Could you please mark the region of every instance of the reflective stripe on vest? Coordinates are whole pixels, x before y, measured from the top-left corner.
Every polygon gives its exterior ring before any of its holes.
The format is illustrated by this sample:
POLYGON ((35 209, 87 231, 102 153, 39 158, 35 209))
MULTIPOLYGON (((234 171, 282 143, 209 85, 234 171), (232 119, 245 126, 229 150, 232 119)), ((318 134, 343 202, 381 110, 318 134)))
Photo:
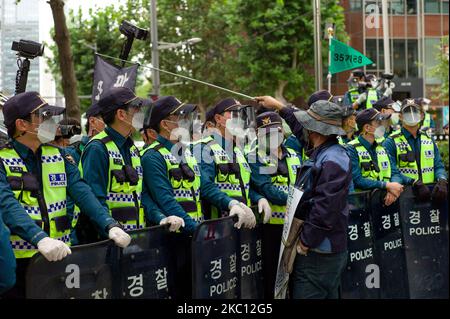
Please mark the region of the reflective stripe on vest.
MULTIPOLYGON (((413 152, 412 148, 409 144, 406 138, 400 130, 397 130, 389 136, 393 138, 396 148, 396 158, 399 171, 406 176, 416 180, 419 178, 418 166, 416 160, 409 162, 405 160, 408 152, 413 152)), ((420 163, 422 178, 422 182, 426 184, 434 183, 434 144, 431 138, 423 132, 420 136, 420 163)))
MULTIPOLYGON (((41 184, 44 197, 44 201, 48 215, 49 223, 49 236, 55 239, 59 239, 70 245, 70 222, 66 213, 67 200, 66 196, 67 188, 67 177, 64 160, 58 148, 48 145, 43 145, 41 148, 42 180, 41 184)), ((22 177, 22 173, 28 172, 24 162, 13 148, 6 147, 0 150, 0 157, 3 163, 7 177, 22 177)), ((26 190, 13 190, 14 196, 24 208, 32 220, 44 229, 43 218, 37 197, 32 196, 31 192, 26 190)), ((31 258, 37 251, 36 247, 15 235, 11 235, 10 239, 14 252, 16 258, 31 258)))
MULTIPOLYGON (((287 156, 285 157, 288 170, 288 175, 275 175, 271 177, 271 181, 274 186, 279 190, 284 192, 287 194, 289 190, 289 186, 294 184, 296 179, 297 173, 297 169, 301 166, 300 160, 296 152, 290 148, 286 148, 287 152, 287 156)), ((286 205, 276 205, 269 202, 272 210, 272 215, 269 221, 270 224, 284 224, 284 217, 286 210, 286 205)), ((270 159, 263 159, 262 164, 266 167, 274 166, 275 170, 276 168, 275 164, 270 163, 270 159)))
MULTIPOLYGON (((239 167, 239 176, 233 172, 226 172, 220 169, 223 164, 229 168, 231 163, 233 163, 224 149, 219 144, 214 141, 208 143, 209 146, 213 154, 213 158, 216 168, 215 184, 216 184, 218 188, 231 198, 239 200, 250 207, 249 190, 250 177, 251 171, 246 159, 240 149, 236 146, 233 150, 236 156, 236 160, 239 167), (242 187, 240 179, 242 180, 242 187)), ((211 218, 216 218, 221 217, 217 208, 213 206, 211 208, 211 218)))
POLYGON ((167 171, 167 176, 172 186, 175 199, 189 216, 198 223, 202 222, 204 218, 201 207, 200 196, 200 171, 196 159, 187 147, 184 151, 184 156, 187 165, 193 177, 189 178, 181 167, 180 161, 165 147, 160 142, 156 141, 147 149, 153 149, 160 153, 165 160, 167 171))
MULTIPOLYGON (((138 181, 136 185, 133 185, 126 176, 122 176, 124 180, 120 181, 117 173, 124 174, 124 169, 125 163, 119 149, 113 140, 110 139, 106 131, 102 131, 91 139, 89 143, 95 140, 100 140, 105 146, 108 152, 109 161, 108 168, 108 181, 106 203, 109 209, 111 216, 120 222, 126 231, 131 230, 145 228, 145 217, 144 210, 141 204, 142 181, 143 175, 139 151, 137 147, 133 145, 130 149, 131 159, 131 165, 138 175, 138 181)), ((82 164, 80 160, 79 169, 83 177, 82 164)))
POLYGON ((377 145, 375 150, 377 155, 377 164, 379 168, 379 172, 376 171, 372 163, 373 159, 371 155, 367 149, 359 142, 358 138, 357 138, 348 143, 354 147, 358 155, 358 159, 361 171, 362 178, 367 178, 369 179, 388 182, 391 178, 391 168, 389 159, 388 155, 386 151, 381 145, 377 145), (370 166, 365 168, 364 166, 370 166))

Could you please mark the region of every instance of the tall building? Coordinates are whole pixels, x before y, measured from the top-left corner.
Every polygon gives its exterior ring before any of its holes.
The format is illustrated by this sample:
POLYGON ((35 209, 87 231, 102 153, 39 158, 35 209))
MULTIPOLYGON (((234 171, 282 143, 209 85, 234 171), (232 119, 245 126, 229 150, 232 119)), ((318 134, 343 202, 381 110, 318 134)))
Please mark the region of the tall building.
MULTIPOLYGON (((437 63, 436 56, 439 50, 449 50, 440 46, 441 37, 449 35, 449 0, 388 0, 388 8, 390 59, 391 67, 395 76, 394 81, 396 85, 394 97, 399 100, 410 97, 419 97, 423 96, 432 99, 432 105, 437 109, 444 105, 448 105, 448 101, 438 100, 433 99, 433 89, 439 87, 441 81, 430 74, 430 69, 437 63)), ((374 63, 365 67, 366 73, 373 73, 379 76, 384 72, 384 59, 382 11, 381 0, 344 0, 340 3, 345 9, 346 30, 350 39, 348 44, 371 58, 374 63)), ((337 75, 333 82, 334 93, 343 94, 347 89, 347 79, 350 73, 346 72, 337 75)))
MULTIPOLYGON (((39 1, 35 0, 22 0, 16 4, 16 0, 0 0, 0 90, 10 95, 14 94, 15 88, 15 81, 18 68, 16 52, 11 50, 12 41, 18 41, 21 39, 39 42, 39 1)), ((30 70, 28 75, 27 90, 31 90, 40 91, 40 58, 32 59, 30 70)))

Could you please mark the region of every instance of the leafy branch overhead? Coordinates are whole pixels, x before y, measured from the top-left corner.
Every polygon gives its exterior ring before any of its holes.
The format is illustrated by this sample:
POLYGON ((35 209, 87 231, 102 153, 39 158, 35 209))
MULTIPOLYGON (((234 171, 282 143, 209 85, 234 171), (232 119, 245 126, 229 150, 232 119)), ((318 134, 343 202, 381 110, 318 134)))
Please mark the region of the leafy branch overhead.
MULTIPOLYGON (((262 0, 255 1, 237 0, 158 0, 158 27, 159 41, 173 43, 196 37, 202 38, 202 42, 173 49, 160 51, 160 68, 203 80, 251 95, 270 94, 290 100, 300 97, 307 97, 314 89, 314 66, 312 10, 311 3, 302 1, 262 0)), ((76 12, 70 11, 67 19, 70 32, 79 95, 91 95, 94 61, 93 54, 96 47, 98 52, 118 57, 124 40, 118 29, 121 20, 127 20, 141 27, 149 28, 149 0, 129 0, 121 6, 116 5, 92 10, 85 16, 80 10, 76 12)), ((170 86, 162 87, 162 95, 177 95, 180 99, 198 103, 203 109, 228 94, 206 86, 177 78, 161 73, 161 84, 177 84, 170 86)), ((322 4, 322 19, 324 28, 325 22, 331 18, 336 25, 338 38, 345 41, 344 20, 343 10, 336 1, 324 0, 322 4)), ((129 58, 135 58, 143 65, 151 63, 150 41, 135 41, 129 58)), ((151 86, 150 72, 141 69, 142 77, 138 83, 137 91, 147 93, 151 86)), ((55 58, 49 61, 52 73, 60 79, 57 61, 57 49, 51 46, 55 58)), ((323 60, 325 66, 327 61, 327 43, 323 40, 323 60)), ((89 99, 82 99, 83 111, 89 104, 89 99)))

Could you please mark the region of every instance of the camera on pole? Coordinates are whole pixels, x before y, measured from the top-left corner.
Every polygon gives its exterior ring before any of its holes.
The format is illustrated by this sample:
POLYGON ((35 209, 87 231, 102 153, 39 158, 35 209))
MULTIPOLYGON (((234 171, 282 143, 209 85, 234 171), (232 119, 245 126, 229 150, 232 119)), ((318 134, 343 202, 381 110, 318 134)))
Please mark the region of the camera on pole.
POLYGON ((30 67, 30 60, 43 55, 45 46, 43 44, 29 40, 22 40, 22 38, 19 42, 13 41, 11 49, 14 51, 17 51, 17 63, 19 70, 17 71, 16 80, 15 94, 25 92, 27 83, 28 74, 30 67))
POLYGON ((119 27, 120 32, 127 37, 127 39, 122 48, 121 54, 120 55, 120 59, 125 60, 121 62, 123 68, 127 59, 133 43, 134 39, 142 40, 144 41, 147 39, 149 31, 138 27, 125 20, 124 19, 119 27))

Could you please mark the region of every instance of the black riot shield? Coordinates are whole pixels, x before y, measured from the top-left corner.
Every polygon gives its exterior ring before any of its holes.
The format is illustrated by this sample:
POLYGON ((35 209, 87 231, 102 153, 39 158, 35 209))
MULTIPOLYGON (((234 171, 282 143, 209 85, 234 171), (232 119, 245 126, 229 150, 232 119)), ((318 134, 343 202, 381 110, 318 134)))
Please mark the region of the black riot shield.
POLYGON ((411 187, 407 187, 400 197, 400 213, 402 224, 404 240, 410 298, 414 299, 419 298, 448 298, 449 294, 448 261, 449 246, 448 245, 448 203, 438 204, 430 202, 420 202, 416 201, 411 187))
POLYGON ((375 190, 371 196, 371 215, 373 227, 373 235, 375 243, 375 256, 376 264, 379 268, 379 275, 380 297, 384 299, 401 298, 408 298, 408 292, 404 249, 398 200, 389 206, 385 206, 384 199, 386 195, 386 191, 382 190, 375 190))
POLYGON ((72 254, 58 262, 49 262, 39 253, 34 256, 31 261, 27 270, 26 281, 26 292, 27 298, 50 299, 108 299, 113 298, 112 275, 112 263, 117 258, 118 250, 112 241, 107 240, 98 243, 73 247, 71 248, 72 254))
POLYGON ((342 276, 341 283, 341 298, 348 299, 374 299, 379 298, 379 290, 366 280, 373 271, 373 267, 375 260, 372 228, 372 224, 370 216, 370 205, 369 200, 370 196, 370 192, 359 192, 350 194, 348 199, 350 208, 348 223, 348 255, 347 266, 342 276))
POLYGON ((198 226, 194 234, 192 242, 192 297, 196 299, 235 299, 240 297, 240 290, 238 269, 240 269, 239 242, 238 230, 234 227, 237 217, 235 216, 228 217, 205 221, 198 226))
POLYGON ((126 298, 167 299, 173 297, 174 283, 174 266, 169 255, 171 251, 170 242, 170 235, 167 225, 164 225, 133 231, 129 233, 132 239, 130 245, 122 250, 117 271, 117 276, 114 276, 115 286, 120 287, 119 298, 126 298))
POLYGON ((262 224, 258 224, 254 229, 242 229, 239 231, 240 243, 240 257, 241 265, 240 265, 241 299, 260 299, 264 298, 264 286, 262 254, 262 224))

